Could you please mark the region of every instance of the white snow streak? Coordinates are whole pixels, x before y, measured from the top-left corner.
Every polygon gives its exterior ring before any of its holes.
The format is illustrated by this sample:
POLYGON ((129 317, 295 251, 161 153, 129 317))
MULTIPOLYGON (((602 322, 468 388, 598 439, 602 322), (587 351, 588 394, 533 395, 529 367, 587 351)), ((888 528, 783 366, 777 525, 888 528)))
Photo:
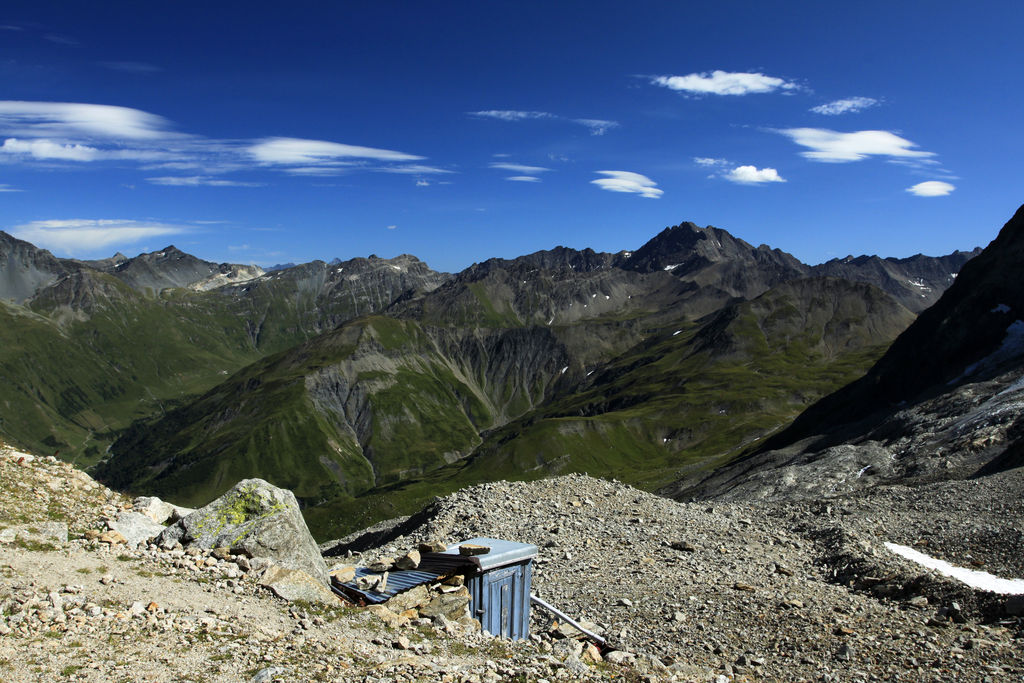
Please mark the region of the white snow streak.
POLYGON ((1003 579, 988 573, 959 567, 944 561, 936 559, 905 546, 886 542, 885 547, 897 554, 918 564, 960 581, 965 584, 974 588, 998 594, 1017 595, 1024 594, 1024 579, 1003 579))

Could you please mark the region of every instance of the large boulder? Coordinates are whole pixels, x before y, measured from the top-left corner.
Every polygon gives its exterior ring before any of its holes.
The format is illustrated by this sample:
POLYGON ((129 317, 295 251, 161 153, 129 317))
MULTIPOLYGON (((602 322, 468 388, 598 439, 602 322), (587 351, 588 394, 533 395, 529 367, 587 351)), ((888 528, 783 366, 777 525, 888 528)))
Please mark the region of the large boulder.
POLYGON ((164 547, 172 547, 177 543, 187 546, 205 548, 228 547, 232 553, 265 559, 282 568, 304 572, 324 586, 329 586, 329 577, 326 564, 302 516, 296 499, 290 491, 278 488, 261 479, 247 479, 240 482, 223 495, 206 506, 191 513, 167 528, 158 536, 157 543, 164 547))
POLYGON ((119 532, 123 536, 128 547, 135 548, 145 544, 150 539, 164 531, 165 525, 156 522, 147 515, 131 511, 122 511, 113 522, 108 522, 108 529, 119 532))
POLYGON ((173 523, 178 521, 194 511, 194 509, 175 505, 152 496, 137 497, 133 502, 133 510, 138 513, 144 514, 155 522, 163 525, 173 523))

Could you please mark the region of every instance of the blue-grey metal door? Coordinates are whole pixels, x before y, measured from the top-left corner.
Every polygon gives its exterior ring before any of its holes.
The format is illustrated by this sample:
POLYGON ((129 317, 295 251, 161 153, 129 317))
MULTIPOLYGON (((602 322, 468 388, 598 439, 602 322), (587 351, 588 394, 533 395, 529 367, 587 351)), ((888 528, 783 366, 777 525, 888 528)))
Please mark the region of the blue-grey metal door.
POLYGON ((516 617, 514 603, 515 583, 518 573, 518 566, 489 572, 483 576, 482 595, 484 605, 486 610, 481 619, 483 629, 493 635, 508 638, 513 634, 512 620, 516 617))

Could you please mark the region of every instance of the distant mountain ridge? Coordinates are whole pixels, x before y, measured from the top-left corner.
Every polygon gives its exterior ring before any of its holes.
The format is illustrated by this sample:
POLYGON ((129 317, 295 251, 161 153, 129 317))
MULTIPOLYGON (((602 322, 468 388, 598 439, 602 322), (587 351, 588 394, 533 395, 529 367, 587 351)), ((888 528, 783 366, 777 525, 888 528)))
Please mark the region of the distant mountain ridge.
POLYGON ((0 417, 0 431, 31 447, 61 449, 88 464, 103 460, 96 474, 123 487, 173 495, 196 503, 219 494, 238 477, 261 476, 296 491, 318 529, 339 532, 337 514, 356 524, 401 512, 430 494, 490 477, 533 478, 575 469, 614 476, 648 487, 662 486, 687 471, 734 457, 739 445, 765 437, 813 401, 864 371, 923 307, 922 287, 941 291, 970 254, 904 259, 865 258, 813 267, 766 245, 755 247, 717 228, 685 223, 665 229, 636 251, 607 253, 558 247, 510 259, 488 259, 453 275, 434 271, 413 256, 319 261, 273 270, 203 261, 174 248, 89 262, 65 260, 9 239, 6 287, 20 299, 0 306, 8 326, 0 331, 0 375, 11 378, 0 394, 13 411, 0 417), (71 361, 56 365, 38 350, 65 347, 71 361))
POLYGON ((1024 209, 1023 205, 982 253, 966 264, 936 304, 919 316, 865 375, 812 405, 785 430, 765 442, 758 450, 702 479, 692 477, 673 484, 664 491, 681 498, 801 498, 838 495, 885 483, 924 483, 937 480, 973 478, 1024 464, 1024 384, 1020 380, 1024 365, 1024 281, 1018 276, 1024 259, 1024 209))

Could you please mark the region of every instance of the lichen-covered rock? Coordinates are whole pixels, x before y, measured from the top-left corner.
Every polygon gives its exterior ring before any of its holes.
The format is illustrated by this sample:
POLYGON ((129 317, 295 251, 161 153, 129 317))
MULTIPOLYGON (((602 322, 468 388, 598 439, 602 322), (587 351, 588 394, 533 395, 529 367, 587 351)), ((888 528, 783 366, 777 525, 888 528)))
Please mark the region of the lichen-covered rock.
POLYGON ((304 572, 326 586, 330 585, 326 564, 301 515, 297 501, 290 491, 278 488, 261 479, 247 479, 240 482, 219 498, 183 518, 163 531, 156 542, 163 547, 173 547, 176 543, 203 548, 228 547, 233 554, 244 554, 253 558, 264 558, 274 565, 304 572))

